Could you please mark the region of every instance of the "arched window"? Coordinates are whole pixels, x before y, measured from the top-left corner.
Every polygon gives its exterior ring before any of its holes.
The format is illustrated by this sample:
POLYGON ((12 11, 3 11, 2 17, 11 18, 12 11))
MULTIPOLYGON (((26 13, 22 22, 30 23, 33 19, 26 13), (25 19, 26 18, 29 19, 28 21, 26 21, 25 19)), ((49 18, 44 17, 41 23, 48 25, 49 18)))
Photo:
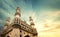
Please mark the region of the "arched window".
POLYGON ((9 37, 11 36, 6 36, 9 37))
POLYGON ((22 35, 19 36, 22 37, 22 35))
POLYGON ((29 35, 25 35, 27 36, 23 36, 26 37, 31 37, 29 35))
POLYGON ((17 24, 18 22, 18 17, 17 19, 17 24))
POLYGON ((21 29, 20 32, 22 32, 21 29))

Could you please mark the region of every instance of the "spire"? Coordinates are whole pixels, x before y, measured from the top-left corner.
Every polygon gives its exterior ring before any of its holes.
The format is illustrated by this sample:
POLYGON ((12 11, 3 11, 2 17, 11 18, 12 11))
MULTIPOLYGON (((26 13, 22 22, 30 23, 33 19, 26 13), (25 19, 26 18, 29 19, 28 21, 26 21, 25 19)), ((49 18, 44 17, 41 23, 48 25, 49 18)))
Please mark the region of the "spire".
POLYGON ((20 8, 18 6, 16 9, 15 17, 16 16, 20 17, 21 16, 20 12, 20 8))
POLYGON ((35 25, 33 21, 32 17, 29 17, 30 25, 33 26, 35 25))

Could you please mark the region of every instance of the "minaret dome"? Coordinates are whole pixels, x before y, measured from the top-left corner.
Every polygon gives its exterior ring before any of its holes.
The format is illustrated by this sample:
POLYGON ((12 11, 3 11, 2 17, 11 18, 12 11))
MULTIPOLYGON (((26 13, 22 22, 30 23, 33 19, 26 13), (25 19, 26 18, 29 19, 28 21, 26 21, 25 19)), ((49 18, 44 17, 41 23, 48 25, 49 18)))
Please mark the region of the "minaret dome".
POLYGON ((35 24, 34 23, 32 17, 29 17, 30 25, 30 26, 34 27, 35 24))
POLYGON ((18 17, 22 16, 21 15, 20 12, 20 8, 18 7, 17 6, 15 16, 18 17))

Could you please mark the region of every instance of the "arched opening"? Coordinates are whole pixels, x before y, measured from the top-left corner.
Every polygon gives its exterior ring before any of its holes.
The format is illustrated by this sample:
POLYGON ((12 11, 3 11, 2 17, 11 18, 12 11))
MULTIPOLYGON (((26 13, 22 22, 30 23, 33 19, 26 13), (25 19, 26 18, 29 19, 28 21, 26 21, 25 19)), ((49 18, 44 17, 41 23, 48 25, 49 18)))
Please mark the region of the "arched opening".
POLYGON ((23 36, 26 37, 31 37, 29 35, 25 35, 27 36, 23 36))
POLYGON ((6 36, 9 37, 11 36, 6 36))
POLYGON ((22 37, 22 35, 19 36, 22 37))

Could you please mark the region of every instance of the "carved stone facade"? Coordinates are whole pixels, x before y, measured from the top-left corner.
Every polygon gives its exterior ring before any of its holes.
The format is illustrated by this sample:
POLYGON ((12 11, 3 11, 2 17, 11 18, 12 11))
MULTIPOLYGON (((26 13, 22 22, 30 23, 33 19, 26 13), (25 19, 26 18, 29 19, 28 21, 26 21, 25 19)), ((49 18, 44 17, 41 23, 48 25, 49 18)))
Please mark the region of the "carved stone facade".
POLYGON ((19 6, 18 8, 17 6, 16 12, 14 16, 15 16, 12 22, 10 24, 10 17, 7 18, 9 19, 7 19, 3 29, 0 35, 2 36, 0 37, 37 37, 37 32, 35 27, 34 29, 34 25, 35 25, 31 17, 30 18, 30 25, 27 24, 26 21, 22 21, 20 17, 21 17, 20 10, 19 6))

